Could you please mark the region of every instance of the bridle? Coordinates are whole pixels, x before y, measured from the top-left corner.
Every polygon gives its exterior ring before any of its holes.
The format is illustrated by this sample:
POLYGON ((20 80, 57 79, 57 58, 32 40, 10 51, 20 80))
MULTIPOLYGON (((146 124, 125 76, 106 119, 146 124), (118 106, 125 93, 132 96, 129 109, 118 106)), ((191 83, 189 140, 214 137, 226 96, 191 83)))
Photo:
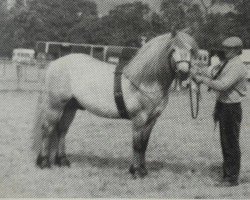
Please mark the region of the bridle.
MULTIPOLYGON (((193 119, 196 119, 198 116, 199 111, 200 93, 200 85, 195 82, 191 79, 190 78, 189 87, 189 93, 190 101, 191 115, 193 119), (194 88, 195 87, 197 88, 194 88)), ((169 64, 171 69, 177 76, 177 78, 179 73, 180 75, 180 68, 179 70, 176 66, 177 65, 181 63, 187 63, 188 65, 188 72, 186 73, 190 74, 191 66, 192 68, 191 59, 191 54, 190 52, 189 59, 184 59, 182 58, 187 58, 187 51, 185 52, 186 54, 186 56, 179 55, 181 59, 173 61, 175 62, 175 66, 174 65, 173 67, 172 60, 173 56, 176 51, 176 49, 172 49, 170 53, 169 54, 169 64)), ((184 52, 179 52, 182 53, 184 52)))
MULTIPOLYGON (((179 73, 180 71, 180 69, 179 69, 175 66, 181 63, 187 63, 188 65, 188 71, 190 71, 191 67, 191 54, 190 57, 189 59, 184 59, 182 58, 187 56, 183 56, 180 55, 181 59, 175 60, 174 63, 175 63, 173 66, 172 61, 172 59, 174 55, 174 53, 179 51, 181 50, 177 49, 173 48, 170 52, 168 57, 169 63, 169 65, 172 71, 176 73, 179 73)), ((187 55, 188 53, 186 50, 185 53, 187 55)), ((182 54, 185 51, 181 51, 182 54)))

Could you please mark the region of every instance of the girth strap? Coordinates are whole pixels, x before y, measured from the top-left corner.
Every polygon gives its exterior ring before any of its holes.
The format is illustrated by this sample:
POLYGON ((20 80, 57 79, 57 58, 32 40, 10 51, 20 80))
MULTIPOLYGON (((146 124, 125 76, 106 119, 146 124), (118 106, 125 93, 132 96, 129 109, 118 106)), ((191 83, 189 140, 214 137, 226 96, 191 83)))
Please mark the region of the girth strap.
POLYGON ((128 114, 126 106, 124 100, 122 90, 121 80, 122 74, 123 69, 125 65, 118 64, 115 70, 114 77, 114 95, 117 108, 119 113, 121 117, 121 118, 126 119, 130 119, 128 114))

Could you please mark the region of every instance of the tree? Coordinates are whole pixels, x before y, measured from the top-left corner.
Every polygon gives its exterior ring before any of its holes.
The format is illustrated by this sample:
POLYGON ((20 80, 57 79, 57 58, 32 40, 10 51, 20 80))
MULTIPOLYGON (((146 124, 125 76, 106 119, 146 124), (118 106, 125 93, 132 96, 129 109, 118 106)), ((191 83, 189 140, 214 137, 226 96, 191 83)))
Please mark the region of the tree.
POLYGON ((74 33, 78 32, 81 38, 87 38, 89 43, 109 45, 139 46, 140 46, 141 42, 141 36, 151 28, 149 21, 146 20, 145 17, 149 12, 150 10, 148 5, 141 2, 136 2, 132 3, 127 3, 116 6, 110 11, 108 15, 101 18, 93 18, 90 20, 84 20, 80 21, 80 23, 76 25, 74 33))
POLYGON ((120 45, 133 46, 140 46, 141 41, 141 36, 147 31, 151 28, 149 23, 145 18, 145 17, 149 12, 150 10, 148 4, 145 4, 141 2, 135 2, 133 3, 127 3, 116 6, 115 8, 110 11, 109 16, 110 20, 113 24, 109 22, 112 33, 111 33, 113 38, 117 41, 116 43, 120 45))
POLYGON ((153 14, 152 12, 151 18, 150 20, 152 29, 155 34, 165 33, 164 32, 164 21, 160 15, 154 12, 153 14))
POLYGON ((95 3, 89 1, 77 0, 31 0, 25 0, 27 1, 20 0, 16 0, 15 4, 11 10, 7 28, 9 28, 7 32, 11 41, 13 48, 20 47, 30 48, 34 48, 36 41, 41 40, 46 41, 50 40, 55 41, 70 41, 70 36, 71 30, 77 23, 85 18, 90 15, 97 16, 97 8, 95 3))
POLYGON ((1 22, 5 19, 6 19, 8 11, 7 10, 7 0, 1 0, 0 3, 0 18, 1 16, 0 20, 1 22))
POLYGON ((7 56, 11 55, 11 51, 10 47, 11 43, 10 44, 11 38, 8 32, 8 23, 9 13, 7 9, 7 0, 1 0, 0 3, 0 36, 1 34, 0 41, 0 55, 3 56, 7 56))
POLYGON ((245 21, 250 19, 250 1, 246 0, 240 0, 235 4, 236 6, 236 8, 239 14, 240 18, 239 20, 240 20, 242 24, 249 24, 249 21, 245 21))
POLYGON ((169 31, 174 27, 177 29, 182 29, 192 25, 193 23, 194 22, 201 23, 202 15, 202 13, 200 7, 196 2, 197 1, 190 0, 192 1, 178 0, 162 0, 161 5, 162 17, 165 23, 165 31, 169 31))
POLYGON ((170 31, 174 26, 178 29, 184 28, 185 24, 184 20, 185 18, 185 13, 182 7, 181 6, 182 0, 163 0, 160 8, 163 14, 162 15, 163 21, 164 19, 165 27, 166 31, 170 31))
POLYGON ((41 26, 40 25, 40 22, 38 17, 34 11, 31 11, 28 3, 31 3, 31 0, 16 0, 14 6, 11 8, 8 23, 8 32, 12 39, 12 44, 14 49, 15 48, 20 47, 29 48, 34 46, 34 41, 36 36, 36 32, 38 32, 37 27, 41 26))
POLYGON ((239 24, 238 29, 237 28, 239 36, 241 36, 243 38, 246 48, 250 48, 250 36, 249 34, 250 30, 250 26, 249 22, 250 18, 250 1, 248 0, 238 0, 240 1, 236 4, 236 8, 239 13, 238 16, 238 20, 237 20, 239 24))
POLYGON ((45 29, 45 32, 49 40, 62 41, 70 41, 70 34, 69 36, 70 31, 75 25, 75 24, 79 22, 86 17, 90 15, 97 16, 97 7, 94 2, 78 0, 33 0, 30 5, 30 11, 35 12, 40 21, 42 21, 45 29))
MULTIPOLYGON (((250 47, 250 35, 249 37, 250 27, 249 23, 250 17, 250 1, 248 0, 211 0, 206 6, 205 1, 206 0, 200 0, 200 1, 204 6, 207 12, 207 19, 212 20, 216 17, 218 17, 217 23, 213 23, 213 27, 218 29, 219 31, 219 36, 221 39, 232 35, 241 37, 246 45, 246 47, 250 47), (233 4, 235 6, 236 12, 232 13, 228 13, 224 15, 214 15, 214 14, 210 12, 210 8, 221 3, 233 4)), ((218 39, 218 34, 217 37, 218 39)))

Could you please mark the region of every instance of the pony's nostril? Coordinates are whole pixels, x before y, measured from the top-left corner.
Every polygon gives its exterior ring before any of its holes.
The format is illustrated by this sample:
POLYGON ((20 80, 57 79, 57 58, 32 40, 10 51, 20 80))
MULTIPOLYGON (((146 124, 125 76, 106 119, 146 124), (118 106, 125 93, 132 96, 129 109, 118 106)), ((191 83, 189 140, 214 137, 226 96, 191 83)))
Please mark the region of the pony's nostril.
POLYGON ((179 72, 179 76, 178 76, 181 81, 187 80, 187 79, 189 76, 189 74, 187 73, 179 72))

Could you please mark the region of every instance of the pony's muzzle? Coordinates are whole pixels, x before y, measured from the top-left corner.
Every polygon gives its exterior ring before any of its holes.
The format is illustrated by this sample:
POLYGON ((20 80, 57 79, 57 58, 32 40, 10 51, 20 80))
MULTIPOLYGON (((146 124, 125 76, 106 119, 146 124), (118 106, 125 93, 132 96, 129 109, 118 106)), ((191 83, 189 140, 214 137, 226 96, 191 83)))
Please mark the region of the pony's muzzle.
POLYGON ((178 63, 177 64, 177 74, 178 78, 180 81, 184 81, 189 77, 190 67, 190 63, 188 62, 183 61, 178 63))
POLYGON ((189 73, 190 65, 188 62, 181 62, 177 63, 177 71, 182 74, 188 74, 189 73))

